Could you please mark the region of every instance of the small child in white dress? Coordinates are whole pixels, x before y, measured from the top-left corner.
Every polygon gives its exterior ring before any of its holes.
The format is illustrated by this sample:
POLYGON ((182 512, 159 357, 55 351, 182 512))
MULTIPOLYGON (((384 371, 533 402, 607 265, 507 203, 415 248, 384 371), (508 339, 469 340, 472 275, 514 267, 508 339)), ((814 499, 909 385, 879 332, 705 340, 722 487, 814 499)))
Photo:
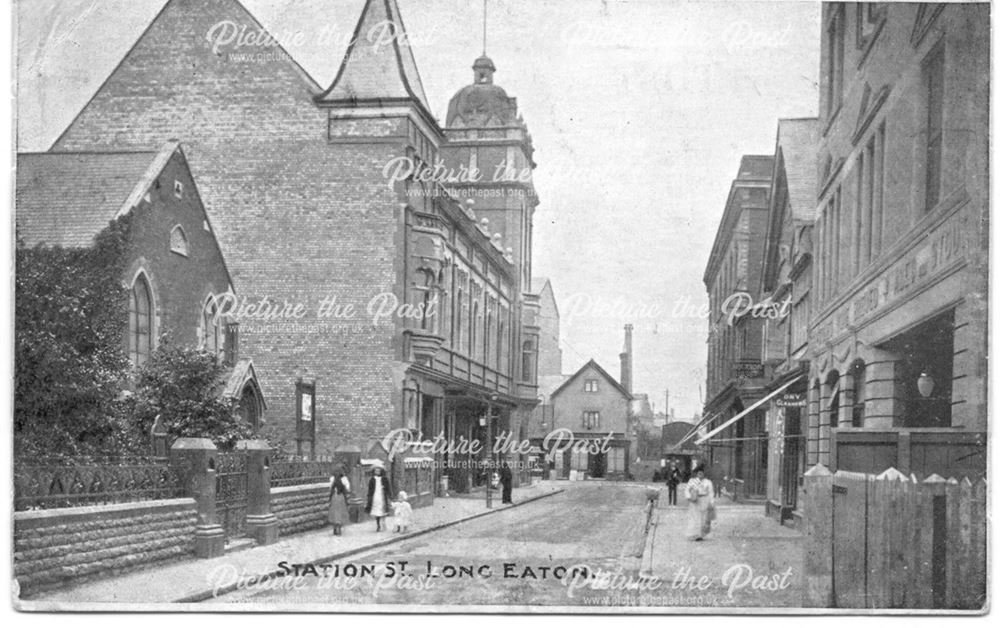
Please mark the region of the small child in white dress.
POLYGON ((395 532, 406 533, 410 524, 412 513, 412 508, 408 501, 408 497, 405 491, 400 491, 398 495, 398 501, 392 502, 392 507, 396 525, 395 532))

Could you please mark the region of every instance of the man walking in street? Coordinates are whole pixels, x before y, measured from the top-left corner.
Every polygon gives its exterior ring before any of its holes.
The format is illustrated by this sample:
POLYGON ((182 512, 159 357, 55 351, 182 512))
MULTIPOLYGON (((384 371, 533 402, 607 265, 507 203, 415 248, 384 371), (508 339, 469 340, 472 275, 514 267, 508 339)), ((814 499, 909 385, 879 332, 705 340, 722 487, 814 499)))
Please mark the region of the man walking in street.
POLYGON ((681 479, 680 474, 676 466, 671 466, 667 473, 668 497, 668 505, 677 505, 677 489, 681 479))
POLYGON ((502 464, 499 475, 500 483, 502 487, 502 504, 512 504, 512 472, 506 460, 502 464))

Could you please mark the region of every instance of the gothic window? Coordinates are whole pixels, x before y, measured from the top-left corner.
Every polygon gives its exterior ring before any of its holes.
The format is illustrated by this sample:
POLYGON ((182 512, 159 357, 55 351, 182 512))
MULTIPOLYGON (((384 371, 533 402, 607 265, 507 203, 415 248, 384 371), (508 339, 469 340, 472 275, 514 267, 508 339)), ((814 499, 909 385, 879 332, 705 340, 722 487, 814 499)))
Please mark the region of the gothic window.
POLYGON ((134 281, 130 292, 129 307, 129 353, 132 364, 139 367, 148 360, 153 348, 153 310, 150 286, 144 274, 139 274, 134 281))
POLYGON ((188 241, 185 233, 180 224, 174 226, 170 234, 170 250, 175 253, 179 254, 186 257, 189 255, 188 241))
POLYGON ((217 356, 223 347, 224 341, 224 328, 219 314, 218 303, 214 296, 210 295, 206 300, 202 308, 201 323, 201 332, 200 345, 203 350, 217 356))

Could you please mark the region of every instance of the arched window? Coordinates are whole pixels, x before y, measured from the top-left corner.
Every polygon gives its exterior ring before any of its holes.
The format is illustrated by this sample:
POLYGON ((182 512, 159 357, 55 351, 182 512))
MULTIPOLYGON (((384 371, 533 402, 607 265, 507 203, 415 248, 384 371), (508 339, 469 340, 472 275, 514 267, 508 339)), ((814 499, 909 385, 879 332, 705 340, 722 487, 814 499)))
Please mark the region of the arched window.
POLYGON ((175 253, 182 255, 186 257, 189 253, 188 246, 188 241, 185 233, 181 225, 176 225, 172 230, 170 234, 170 250, 175 253))
POLYGON ((148 281, 144 274, 140 274, 135 278, 130 292, 129 305, 129 356, 133 365, 140 366, 148 360, 153 348, 153 313, 151 292, 148 281))
POLYGON ((840 412, 840 375, 838 371, 834 370, 827 376, 827 382, 830 388, 830 396, 827 402, 827 408, 829 412, 829 425, 832 427, 838 427, 839 416, 840 412))
POLYGON ((864 361, 858 360, 852 365, 853 387, 852 427, 864 427, 865 401, 865 391, 866 367, 864 361))
POLYGON ((218 302, 211 294, 206 300, 202 312, 200 345, 202 349, 217 356, 223 345, 223 328, 222 323, 218 314, 218 302))

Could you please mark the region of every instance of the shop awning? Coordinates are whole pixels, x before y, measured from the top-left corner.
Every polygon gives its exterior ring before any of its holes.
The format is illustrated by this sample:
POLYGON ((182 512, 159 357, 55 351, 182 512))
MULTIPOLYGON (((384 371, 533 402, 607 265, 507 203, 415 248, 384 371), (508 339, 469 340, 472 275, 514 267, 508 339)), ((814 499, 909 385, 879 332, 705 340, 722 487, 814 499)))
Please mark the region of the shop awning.
POLYGON ((701 427, 718 417, 722 413, 716 413, 702 418, 684 437, 674 444, 672 449, 677 449, 696 434, 701 427))
POLYGON ((700 445, 715 435, 742 418, 746 415, 771 399, 801 379, 801 377, 792 380, 786 383, 751 405, 719 426, 714 429, 704 436, 694 443, 700 445))

